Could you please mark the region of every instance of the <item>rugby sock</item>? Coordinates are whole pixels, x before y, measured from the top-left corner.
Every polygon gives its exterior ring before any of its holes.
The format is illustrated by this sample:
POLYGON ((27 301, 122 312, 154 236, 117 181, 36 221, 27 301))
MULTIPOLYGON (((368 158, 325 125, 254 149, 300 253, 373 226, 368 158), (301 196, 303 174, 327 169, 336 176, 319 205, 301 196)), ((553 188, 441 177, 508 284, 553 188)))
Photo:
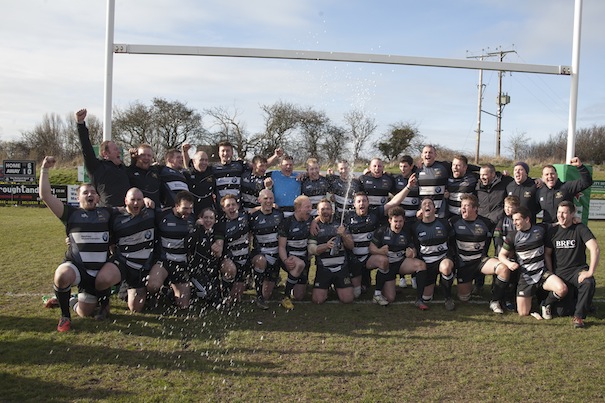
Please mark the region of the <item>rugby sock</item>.
POLYGON ((254 274, 254 280, 256 293, 258 297, 262 297, 262 290, 264 279, 264 272, 259 272, 255 271, 254 274))
POLYGON ((426 278, 427 274, 426 270, 422 270, 412 274, 414 275, 411 276, 416 278, 417 289, 416 290, 417 295, 417 299, 422 299, 423 294, 426 282, 426 278))
POLYGON ((382 272, 379 268, 376 274, 376 282, 375 291, 381 291, 386 281, 386 273, 382 272))
POLYGON ((370 270, 362 270, 362 285, 366 287, 370 287, 371 285, 371 283, 370 270))
POLYGON ((71 318, 69 301, 71 296, 71 286, 67 287, 63 289, 59 289, 56 285, 53 284, 53 288, 61 310, 62 317, 71 318))
POLYGON ((450 275, 446 276, 442 274, 441 275, 440 285, 442 288, 444 293, 444 297, 447 299, 451 299, 451 290, 453 285, 454 279, 454 275, 452 272, 450 275))
POLYGON ((492 300, 495 301, 500 301, 504 299, 505 292, 509 281, 505 281, 498 276, 495 276, 492 292, 492 300))
POLYGON ((99 302, 100 310, 102 310, 105 308, 109 305, 111 292, 111 288, 101 291, 97 291, 97 297, 99 302))
POLYGON ((550 305, 555 302, 559 301, 562 298, 555 293, 556 292, 550 291, 547 296, 543 303, 544 306, 550 305))
POLYGON ((285 292, 284 292, 286 297, 291 297, 291 292, 294 287, 298 282, 299 277, 294 277, 292 274, 288 273, 287 280, 285 286, 285 292))

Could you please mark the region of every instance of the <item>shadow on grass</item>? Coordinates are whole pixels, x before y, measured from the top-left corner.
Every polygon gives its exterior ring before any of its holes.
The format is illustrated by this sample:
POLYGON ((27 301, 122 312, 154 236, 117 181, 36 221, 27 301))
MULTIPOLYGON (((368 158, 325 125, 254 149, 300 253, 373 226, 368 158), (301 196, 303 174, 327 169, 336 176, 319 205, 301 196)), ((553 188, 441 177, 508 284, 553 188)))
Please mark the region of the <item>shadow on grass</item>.
POLYGON ((130 394, 111 388, 96 387, 91 385, 80 386, 76 384, 65 385, 59 381, 54 382, 46 381, 40 379, 15 375, 4 372, 0 372, 0 385, 2 385, 2 401, 25 401, 63 402, 84 399, 98 400, 101 396, 105 399, 112 399, 119 400, 128 399, 130 394))

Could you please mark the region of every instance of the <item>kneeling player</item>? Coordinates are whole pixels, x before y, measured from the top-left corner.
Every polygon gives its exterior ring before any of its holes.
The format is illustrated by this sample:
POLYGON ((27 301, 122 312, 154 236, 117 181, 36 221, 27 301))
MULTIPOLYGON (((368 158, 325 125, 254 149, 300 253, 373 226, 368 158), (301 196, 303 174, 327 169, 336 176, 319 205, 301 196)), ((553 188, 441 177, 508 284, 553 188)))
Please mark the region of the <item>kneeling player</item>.
POLYGON ((415 258, 416 252, 413 246, 410 234, 403 230, 405 222, 405 211, 400 207, 394 207, 388 211, 388 226, 382 227, 375 231, 369 247, 371 255, 367 261, 366 268, 371 269, 377 268, 375 294, 372 300, 377 304, 385 306, 394 301, 396 294, 396 287, 395 280, 397 275, 415 274, 417 283, 417 296, 415 304, 420 310, 425 310, 429 307, 421 300, 425 284, 426 274, 426 264, 421 260, 415 258))
POLYGON ((316 276, 311 300, 315 303, 320 304, 326 301, 329 287, 334 284, 339 300, 344 303, 351 303, 354 299, 353 289, 348 269, 346 263, 345 248, 351 250, 354 244, 351 235, 347 233, 345 227, 334 221, 334 216, 331 202, 326 199, 322 199, 317 206, 319 221, 317 221, 318 229, 317 235, 311 237, 308 242, 308 250, 310 255, 316 255, 316 276))

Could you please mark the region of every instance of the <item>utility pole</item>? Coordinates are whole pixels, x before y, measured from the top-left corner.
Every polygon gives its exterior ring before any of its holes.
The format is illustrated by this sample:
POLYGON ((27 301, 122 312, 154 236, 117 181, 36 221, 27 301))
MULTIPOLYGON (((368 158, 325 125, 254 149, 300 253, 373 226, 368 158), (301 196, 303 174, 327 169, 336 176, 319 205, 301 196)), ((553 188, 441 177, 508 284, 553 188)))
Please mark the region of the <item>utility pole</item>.
MULTIPOLYGON (((486 113, 497 118, 496 138, 496 156, 500 158, 501 132, 501 119, 504 106, 510 102, 510 97, 506 94, 502 94, 502 83, 503 71, 499 71, 499 81, 497 101, 497 113, 495 114, 482 110, 482 103, 484 86, 483 83, 483 69, 479 69, 478 99, 477 126, 475 164, 479 163, 481 129, 481 113, 486 113)), ((487 57, 492 57, 499 56, 499 61, 502 62, 506 54, 516 52, 513 50, 500 50, 496 52, 490 52, 477 56, 470 56, 466 58, 478 59, 482 61, 487 57)))
MULTIPOLYGON (((502 94, 502 85, 503 71, 498 71, 499 80, 497 102, 497 112, 496 117, 497 121, 496 134, 496 157, 499 158, 501 154, 500 152, 501 148, 501 125, 502 113, 504 106, 510 103, 510 97, 506 94, 502 94)), ((499 61, 502 62, 507 53, 517 53, 513 50, 503 51, 501 50, 497 52, 488 53, 489 56, 499 56, 499 61)))

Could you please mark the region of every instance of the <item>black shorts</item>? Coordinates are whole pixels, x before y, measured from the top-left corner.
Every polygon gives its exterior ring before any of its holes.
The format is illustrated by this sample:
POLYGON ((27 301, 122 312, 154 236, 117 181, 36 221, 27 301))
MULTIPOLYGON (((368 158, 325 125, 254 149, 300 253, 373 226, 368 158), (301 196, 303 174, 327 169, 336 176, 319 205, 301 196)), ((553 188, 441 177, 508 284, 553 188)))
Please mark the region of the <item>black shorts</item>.
POLYGON ((533 297, 539 289, 542 289, 545 281, 552 274, 548 271, 544 270, 543 274, 538 282, 533 284, 528 284, 525 277, 521 275, 518 282, 517 289, 517 297, 533 297))
POLYGON ((125 281, 129 289, 133 289, 142 288, 146 287, 150 271, 150 266, 144 266, 140 269, 136 269, 129 266, 121 259, 115 257, 110 261, 117 266, 120 272, 122 281, 125 281))
POLYGON ((170 283, 177 284, 181 284, 188 283, 190 279, 191 269, 187 263, 183 262, 176 262, 172 261, 162 260, 158 262, 167 271, 168 275, 167 279, 170 283))
POLYGON ((481 260, 475 263, 461 267, 456 270, 456 275, 458 284, 469 283, 473 281, 473 280, 483 267, 490 258, 490 257, 486 256, 481 258, 481 260))
POLYGON ((357 277, 361 276, 364 269, 369 255, 366 255, 364 260, 360 261, 358 257, 352 253, 347 253, 347 263, 349 270, 351 278, 357 277))
POLYGON ((267 264, 267 266, 264 273, 263 280, 266 281, 271 281, 275 283, 279 282, 280 275, 281 261, 278 259, 273 265, 267 264))
POLYGON ((339 270, 334 272, 320 265, 317 267, 314 285, 314 288, 323 289, 328 289, 334 283, 335 288, 339 289, 352 287, 351 278, 348 270, 345 266, 339 270))
POLYGON ((385 281, 393 281, 395 280, 397 275, 399 274, 401 266, 404 262, 405 258, 399 262, 389 263, 389 270, 387 274, 386 273, 386 277, 385 281))
POLYGON ((97 291, 95 285, 96 277, 99 271, 100 270, 88 270, 83 266, 75 262, 71 261, 64 261, 64 263, 68 263, 74 266, 78 270, 80 277, 80 281, 77 286, 78 286, 78 293, 85 293, 97 296, 97 291))
POLYGON ((425 284, 426 286, 436 284, 437 278, 438 278, 440 273, 439 270, 439 266, 443 259, 448 258, 446 257, 443 258, 433 263, 426 263, 427 268, 426 273, 426 280, 425 284))

